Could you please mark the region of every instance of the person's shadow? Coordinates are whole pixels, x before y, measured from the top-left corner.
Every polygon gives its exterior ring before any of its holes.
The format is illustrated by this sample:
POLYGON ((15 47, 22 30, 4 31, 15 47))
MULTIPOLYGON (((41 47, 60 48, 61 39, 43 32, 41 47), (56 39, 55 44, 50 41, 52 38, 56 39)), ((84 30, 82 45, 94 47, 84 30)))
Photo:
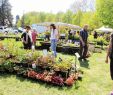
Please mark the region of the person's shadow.
POLYGON ((89 61, 87 60, 79 60, 80 66, 82 67, 86 67, 84 68, 90 69, 89 66, 89 61))

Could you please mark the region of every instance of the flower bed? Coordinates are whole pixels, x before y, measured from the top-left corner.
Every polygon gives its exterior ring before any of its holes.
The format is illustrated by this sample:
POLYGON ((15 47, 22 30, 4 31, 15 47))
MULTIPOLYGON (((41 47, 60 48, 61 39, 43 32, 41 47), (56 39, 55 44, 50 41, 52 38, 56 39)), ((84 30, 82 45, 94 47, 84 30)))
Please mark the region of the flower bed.
POLYGON ((45 69, 43 70, 39 70, 38 68, 34 69, 30 68, 26 68, 21 66, 16 65, 10 62, 6 62, 8 63, 2 63, 0 66, 0 72, 5 73, 3 72, 14 74, 21 76, 24 76, 25 78, 29 78, 39 81, 41 81, 57 85, 62 86, 66 85, 71 86, 78 80, 78 77, 82 77, 80 75, 82 74, 79 72, 74 73, 70 73, 68 77, 62 76, 62 74, 60 73, 55 72, 57 71, 50 70, 50 71, 45 69))
POLYGON ((53 57, 53 56, 48 54, 47 56, 43 56, 38 54, 34 52, 28 51, 23 50, 24 53, 21 53, 18 49, 16 52, 11 50, 13 49, 11 48, 4 48, 1 44, 0 51, 1 52, 0 59, 0 72, 4 72, 13 74, 13 73, 17 75, 24 76, 26 78, 30 78, 39 81, 41 81, 57 85, 62 86, 66 85, 71 86, 77 81, 81 74, 81 72, 79 72, 75 67, 74 73, 72 70, 72 66, 71 61, 64 60, 60 58, 58 60, 53 57), (20 53, 15 53, 18 52, 20 53))

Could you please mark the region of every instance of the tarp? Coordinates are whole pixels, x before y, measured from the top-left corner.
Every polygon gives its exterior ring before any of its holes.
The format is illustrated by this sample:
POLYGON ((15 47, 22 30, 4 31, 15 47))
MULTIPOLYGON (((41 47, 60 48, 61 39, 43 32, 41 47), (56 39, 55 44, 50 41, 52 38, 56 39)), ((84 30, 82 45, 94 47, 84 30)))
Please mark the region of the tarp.
POLYGON ((33 24, 32 27, 34 30, 35 28, 38 33, 42 33, 47 31, 47 27, 42 25, 33 24))
POLYGON ((54 24, 58 27, 62 26, 67 27, 78 30, 81 30, 81 27, 76 25, 66 23, 58 22, 43 22, 45 23, 40 23, 37 25, 49 26, 50 24, 54 24))
POLYGON ((104 26, 98 29, 95 30, 98 32, 105 32, 106 33, 113 32, 113 29, 112 28, 104 27, 104 26))

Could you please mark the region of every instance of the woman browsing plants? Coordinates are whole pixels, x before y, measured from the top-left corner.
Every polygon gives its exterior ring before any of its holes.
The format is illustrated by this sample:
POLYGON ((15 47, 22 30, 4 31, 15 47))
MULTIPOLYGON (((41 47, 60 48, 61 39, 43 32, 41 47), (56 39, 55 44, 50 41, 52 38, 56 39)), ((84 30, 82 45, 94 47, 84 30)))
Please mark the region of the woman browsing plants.
POLYGON ((50 38, 51 42, 51 49, 55 57, 57 57, 56 49, 57 45, 57 42, 59 38, 59 35, 58 30, 57 30, 55 25, 53 24, 50 25, 51 34, 50 38))

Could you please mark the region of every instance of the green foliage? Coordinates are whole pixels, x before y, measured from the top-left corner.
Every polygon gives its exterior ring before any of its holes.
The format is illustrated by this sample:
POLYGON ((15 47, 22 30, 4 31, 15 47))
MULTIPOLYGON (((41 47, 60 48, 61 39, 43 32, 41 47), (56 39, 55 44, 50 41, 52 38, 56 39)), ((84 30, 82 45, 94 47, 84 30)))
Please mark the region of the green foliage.
POLYGON ((94 39, 93 35, 90 35, 88 39, 89 39, 89 42, 94 43, 100 45, 108 45, 110 43, 107 41, 106 40, 104 37, 99 37, 96 39, 94 39))
POLYGON ((57 63, 53 65, 53 68, 57 70, 66 71, 67 71, 72 67, 71 62, 66 61, 62 61, 62 62, 57 63))
POLYGON ((74 38, 74 40, 79 40, 79 38, 80 40, 79 35, 75 35, 74 38))
POLYGON ((21 27, 21 20, 19 20, 17 24, 17 27, 21 27))
POLYGON ((94 38, 93 35, 89 35, 88 39, 90 43, 91 42, 94 42, 94 38))
POLYGON ((63 22, 68 23, 72 23, 72 18, 73 14, 72 11, 68 10, 67 11, 64 15, 63 20, 63 22))
POLYGON ((97 40, 94 40, 98 43, 96 44, 103 45, 108 45, 108 42, 102 37, 98 37, 97 40))
MULTIPOLYGON (((51 85, 46 84, 41 82, 41 83, 34 81, 30 81, 30 80, 15 76, 15 75, 0 74, 0 95, 108 95, 112 88, 112 82, 110 78, 109 65, 104 63, 106 52, 103 52, 99 54, 97 53, 93 54, 92 57, 91 57, 87 60, 89 60, 88 64, 87 62, 79 63, 80 62, 76 63, 79 65, 80 63, 80 66, 84 72, 84 77, 81 83, 81 81, 76 82, 74 86, 73 84, 73 87, 58 87, 51 85), (88 70, 87 65, 89 65, 89 69, 88 70), (104 75, 106 75, 106 79, 105 77, 104 75), (85 89, 86 88, 88 89, 85 89)), ((75 56, 73 56, 60 54, 57 56, 63 56, 61 57, 69 59, 71 58, 75 59, 75 56)))
POLYGON ((64 13, 62 12, 58 12, 56 15, 55 21, 58 22, 62 22, 63 21, 64 13))
MULTIPOLYGON (((79 25, 80 26, 82 21, 83 15, 84 15, 82 11, 78 11, 73 17, 73 24, 79 25)), ((85 21, 85 23, 86 23, 86 22, 85 21)))
POLYGON ((39 14, 39 18, 40 22, 44 22, 46 18, 46 14, 44 12, 40 12, 39 14))
POLYGON ((50 35, 50 31, 46 31, 45 34, 46 35, 50 35))
MULTIPOLYGON (((24 21, 25 25, 30 25, 35 23, 48 22, 61 22, 68 23, 81 26, 81 27, 85 24, 89 24, 90 28, 90 30, 92 30, 101 26, 102 25, 100 21, 99 22, 99 17, 97 13, 95 12, 85 12, 79 11, 76 13, 71 12, 73 11, 67 10, 66 13, 60 12, 59 12, 56 14, 51 13, 37 12, 31 12, 24 14, 24 21)), ((18 21, 17 25, 18 27, 21 26, 22 22, 22 19, 18 21)), ((59 27, 62 28, 61 31, 62 32, 66 32, 64 28, 65 27, 59 27)))
MULTIPOLYGON (((24 14, 24 21, 25 25, 30 25, 35 23, 50 22, 62 22, 71 24, 78 25, 82 27, 83 27, 84 24, 88 24, 91 31, 92 30, 93 30, 100 27, 104 24, 106 25, 113 26, 112 23, 112 18, 113 18, 111 14, 113 8, 111 6, 111 8, 109 7, 113 4, 112 3, 112 1, 108 0, 110 2, 105 1, 107 0, 97 0, 96 7, 97 10, 84 11, 79 9, 78 10, 77 12, 72 12, 71 9, 68 9, 65 13, 61 12, 59 12, 55 14, 51 13, 39 12, 31 12, 24 14), (107 5, 107 4, 110 6, 106 9, 107 5), (104 1, 108 2, 107 3, 103 3, 104 1), (109 3, 110 3, 111 3, 110 5, 109 3)), ((21 26, 23 19, 21 18, 18 22, 18 24, 16 25, 21 26)), ((66 32, 64 28, 65 27, 62 27, 61 32, 66 32)))
POLYGON ((46 16, 45 22, 55 22, 55 14, 49 13, 47 13, 46 16))
POLYGON ((110 26, 108 27, 113 27, 113 6, 112 8, 113 4, 113 0, 97 0, 97 12, 100 18, 100 21, 105 25, 110 26))
POLYGON ((4 25, 12 26, 13 17, 11 13, 11 9, 12 7, 9 1, 10 0, 0 0, 0 25, 6 26, 4 25))

